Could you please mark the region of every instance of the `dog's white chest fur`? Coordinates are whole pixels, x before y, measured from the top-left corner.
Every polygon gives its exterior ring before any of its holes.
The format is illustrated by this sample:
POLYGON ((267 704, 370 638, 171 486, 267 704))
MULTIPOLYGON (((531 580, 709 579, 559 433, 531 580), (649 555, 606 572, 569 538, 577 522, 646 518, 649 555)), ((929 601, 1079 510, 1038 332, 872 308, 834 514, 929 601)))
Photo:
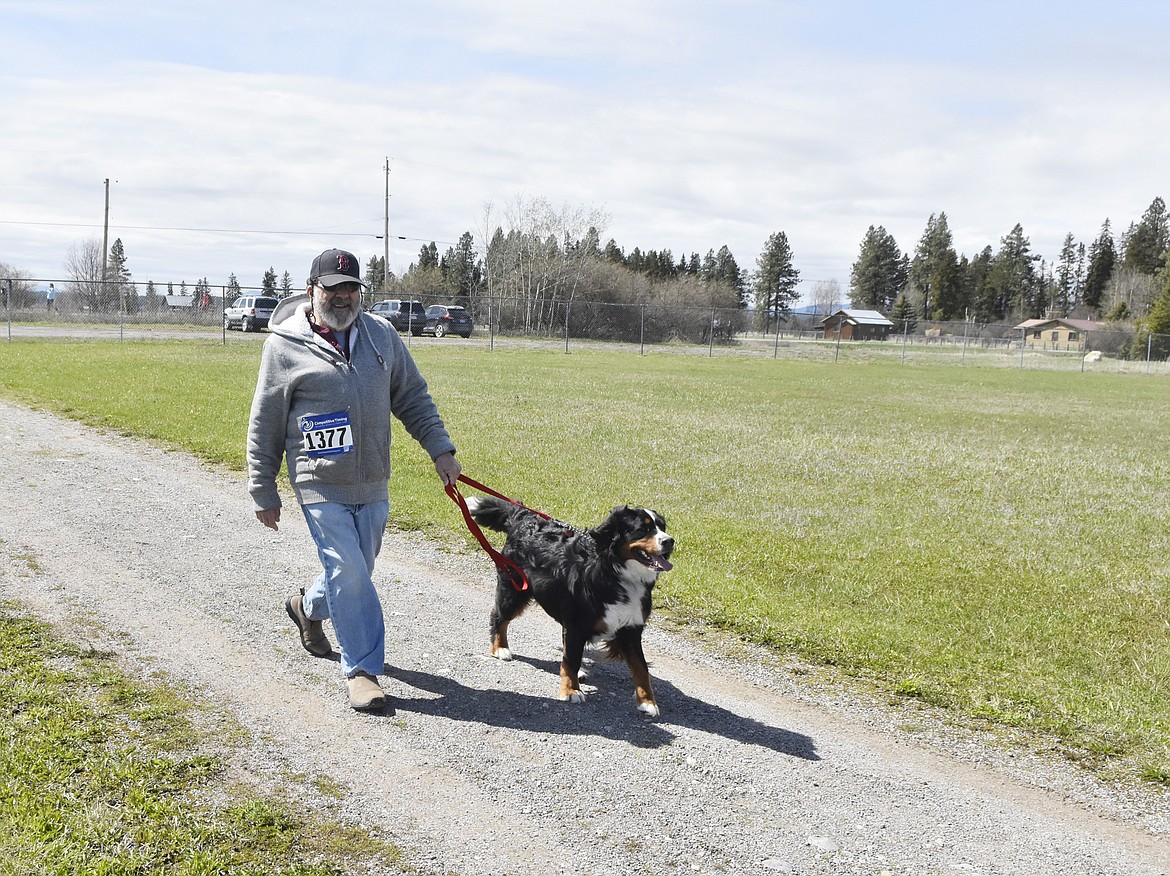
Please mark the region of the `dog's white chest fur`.
POLYGON ((627 582, 622 585, 627 600, 612 604, 607 607, 602 619, 605 626, 605 632, 601 634, 603 638, 607 638, 618 630, 627 627, 639 627, 645 625, 646 619, 643 613, 642 601, 646 588, 639 582, 627 582))

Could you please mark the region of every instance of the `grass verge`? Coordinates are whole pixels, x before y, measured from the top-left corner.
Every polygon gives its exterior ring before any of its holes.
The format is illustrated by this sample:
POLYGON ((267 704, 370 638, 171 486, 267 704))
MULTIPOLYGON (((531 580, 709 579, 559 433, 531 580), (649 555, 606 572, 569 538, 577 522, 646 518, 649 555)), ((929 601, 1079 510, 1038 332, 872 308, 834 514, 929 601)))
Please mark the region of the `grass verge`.
POLYGON ((344 873, 410 873, 397 849, 354 828, 295 810, 284 800, 244 785, 228 783, 223 753, 230 753, 223 715, 212 722, 201 720, 184 696, 162 683, 140 684, 120 670, 113 654, 77 648, 56 637, 50 628, 11 603, 0 603, 0 801, 0 871, 33 876, 64 874, 224 876, 339 876, 344 873))
MULTIPOLYGON (((619 353, 471 349, 438 343, 416 345, 415 351, 472 476, 571 523, 590 524, 619 502, 649 503, 665 513, 679 541, 676 569, 662 580, 659 604, 678 618, 720 626, 754 642, 863 677, 896 696, 912 697, 963 715, 1057 737, 1071 755, 1092 766, 1165 784, 1170 771, 1170 463, 1163 449, 1170 419, 1161 378, 958 367, 925 369, 880 362, 838 364, 619 353)), ((193 452, 210 461, 241 468, 247 413, 259 357, 255 346, 33 342, 0 345, 0 391, 12 398, 193 452), (103 392, 88 389, 99 375, 103 392)), ((393 523, 451 540, 467 540, 458 514, 438 486, 428 459, 398 430, 394 447, 393 523)))

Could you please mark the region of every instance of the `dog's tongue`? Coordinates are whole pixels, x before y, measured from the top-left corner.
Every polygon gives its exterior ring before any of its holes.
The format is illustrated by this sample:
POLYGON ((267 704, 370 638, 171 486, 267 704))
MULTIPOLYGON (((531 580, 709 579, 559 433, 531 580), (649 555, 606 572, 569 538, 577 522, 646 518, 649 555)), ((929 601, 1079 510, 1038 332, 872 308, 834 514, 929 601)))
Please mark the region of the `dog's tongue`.
POLYGON ((661 571, 668 571, 674 567, 667 558, 663 556, 655 556, 651 555, 650 558, 652 568, 661 571))

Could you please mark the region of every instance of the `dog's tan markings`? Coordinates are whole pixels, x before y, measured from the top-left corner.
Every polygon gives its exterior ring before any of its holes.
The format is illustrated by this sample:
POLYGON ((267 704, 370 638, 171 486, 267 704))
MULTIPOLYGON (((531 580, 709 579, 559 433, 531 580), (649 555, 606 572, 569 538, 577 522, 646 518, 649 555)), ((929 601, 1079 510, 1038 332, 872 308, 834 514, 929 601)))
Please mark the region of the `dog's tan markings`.
POLYGON ((580 702, 585 698, 580 687, 579 681, 571 672, 568 666, 562 661, 560 668, 560 682, 559 693, 560 699, 565 701, 580 702))
POLYGON ((651 679, 648 669, 632 661, 628 661, 629 668, 634 682, 636 707, 638 710, 657 717, 659 710, 652 689, 651 679))
POLYGON ((507 632, 508 624, 505 622, 500 624, 492 639, 490 654, 498 659, 505 660, 510 660, 512 657, 508 641, 507 632))
POLYGON ((652 555, 657 555, 661 553, 661 549, 657 540, 654 535, 642 540, 629 543, 628 550, 632 551, 637 550, 641 550, 652 555))

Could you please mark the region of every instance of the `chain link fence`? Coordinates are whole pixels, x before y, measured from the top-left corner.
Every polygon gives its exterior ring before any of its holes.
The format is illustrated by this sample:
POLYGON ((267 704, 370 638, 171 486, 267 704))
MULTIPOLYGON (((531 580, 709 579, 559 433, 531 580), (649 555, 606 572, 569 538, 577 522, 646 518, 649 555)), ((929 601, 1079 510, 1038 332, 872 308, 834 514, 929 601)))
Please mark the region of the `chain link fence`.
MULTIPOLYGON (((792 314, 778 323, 762 326, 752 312, 662 301, 636 304, 488 296, 483 294, 463 303, 471 313, 476 327, 471 339, 404 335, 408 343, 457 344, 494 348, 513 346, 546 347, 570 351, 592 347, 621 348, 640 355, 664 351, 699 356, 816 360, 837 362, 888 361, 917 366, 952 365, 1095 372, 1170 374, 1170 336, 1125 329, 1049 332, 1007 324, 924 322, 883 327, 872 340, 847 340, 824 332, 824 314, 792 314)), ((222 343, 253 342, 255 337, 224 327, 224 310, 236 298, 236 287, 204 286, 200 295, 163 294, 143 284, 86 283, 69 280, 0 280, 8 340, 20 337, 208 338, 222 343)), ((450 296, 418 296, 421 304, 452 303, 450 296)), ((393 295, 374 293, 365 295, 366 308, 393 295)), ((241 295, 264 294, 260 287, 238 287, 241 295)))

